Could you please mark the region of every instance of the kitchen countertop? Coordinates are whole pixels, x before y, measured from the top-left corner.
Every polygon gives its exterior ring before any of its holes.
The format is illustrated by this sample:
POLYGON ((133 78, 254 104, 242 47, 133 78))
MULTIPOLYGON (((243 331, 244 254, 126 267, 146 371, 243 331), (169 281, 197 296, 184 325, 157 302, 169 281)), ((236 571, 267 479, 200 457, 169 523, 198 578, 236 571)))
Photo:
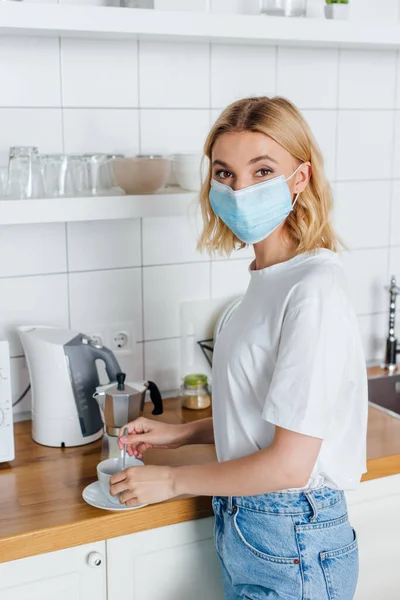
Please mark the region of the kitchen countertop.
MULTIPOLYGON (((16 460, 11 463, 0 463, 0 563, 29 556, 57 550, 208 516, 212 514, 211 497, 186 497, 128 512, 106 512, 87 505, 80 496, 84 487, 96 479, 96 466, 101 458, 101 440, 86 446, 62 449, 44 447, 33 442, 30 435, 31 421, 15 423, 16 460)), ((368 472, 363 479, 372 479, 400 472, 400 420, 370 407, 368 434, 368 472)), ((197 464, 215 461, 215 446, 195 445, 172 450, 148 450, 145 458, 146 464, 171 465, 197 464)), ((211 416, 211 410, 193 411, 182 409, 180 399, 167 399, 165 403, 164 415, 152 418, 172 423, 181 423, 211 416)), ((145 411, 150 416, 151 405, 146 404, 145 411)))

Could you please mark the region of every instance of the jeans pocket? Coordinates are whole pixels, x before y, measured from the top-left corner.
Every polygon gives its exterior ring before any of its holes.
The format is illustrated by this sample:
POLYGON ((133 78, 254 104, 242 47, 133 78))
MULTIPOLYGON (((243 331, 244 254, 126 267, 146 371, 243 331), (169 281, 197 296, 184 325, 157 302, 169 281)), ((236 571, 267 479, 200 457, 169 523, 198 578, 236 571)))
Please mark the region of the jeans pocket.
POLYGON ((358 574, 358 545, 355 531, 353 530, 354 539, 353 542, 341 548, 332 551, 322 552, 319 554, 324 575, 328 593, 329 600, 352 600, 356 589, 358 574))
POLYGON ((233 518, 233 527, 236 534, 244 546, 259 558, 272 563, 292 565, 298 565, 300 562, 299 557, 296 553, 296 547, 293 533, 294 529, 292 521, 287 518, 280 516, 279 517, 239 508, 233 518), (286 527, 290 528, 288 532, 285 531, 286 527), (289 539, 292 532, 293 540, 289 539))

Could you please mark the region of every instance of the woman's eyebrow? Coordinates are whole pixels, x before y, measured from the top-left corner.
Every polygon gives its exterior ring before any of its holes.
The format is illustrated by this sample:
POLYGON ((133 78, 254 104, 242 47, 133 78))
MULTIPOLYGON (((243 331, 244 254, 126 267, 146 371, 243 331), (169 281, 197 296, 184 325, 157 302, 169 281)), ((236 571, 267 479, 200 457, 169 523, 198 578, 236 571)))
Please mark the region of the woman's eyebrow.
POLYGON ((278 162, 268 155, 263 155, 254 158, 249 161, 248 164, 254 164, 262 160, 268 160, 276 164, 278 162))
POLYGON ((229 166, 224 162, 218 159, 217 159, 212 162, 213 166, 217 165, 217 164, 222 166, 223 167, 227 169, 229 169, 229 166))

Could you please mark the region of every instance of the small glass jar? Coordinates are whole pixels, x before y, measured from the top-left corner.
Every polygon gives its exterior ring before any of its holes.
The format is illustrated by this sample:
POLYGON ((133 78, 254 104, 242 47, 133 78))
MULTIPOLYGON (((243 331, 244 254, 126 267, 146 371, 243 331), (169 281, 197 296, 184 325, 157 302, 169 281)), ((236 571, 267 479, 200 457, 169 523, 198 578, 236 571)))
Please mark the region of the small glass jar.
POLYGON ((208 385, 208 379, 206 375, 200 374, 192 374, 185 377, 181 388, 182 406, 185 408, 193 410, 200 410, 208 408, 211 406, 211 394, 208 385))
POLYGON ((260 0, 260 13, 274 16, 301 17, 306 15, 306 0, 260 0))

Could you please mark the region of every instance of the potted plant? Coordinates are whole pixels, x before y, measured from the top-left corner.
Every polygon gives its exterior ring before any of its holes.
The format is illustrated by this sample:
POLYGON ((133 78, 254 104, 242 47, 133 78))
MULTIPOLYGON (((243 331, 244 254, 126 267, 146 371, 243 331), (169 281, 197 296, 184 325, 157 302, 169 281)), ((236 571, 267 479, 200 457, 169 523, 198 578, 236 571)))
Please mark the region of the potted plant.
POLYGON ((349 8, 349 0, 326 0, 325 11, 325 17, 329 19, 346 20, 348 16, 349 8))

